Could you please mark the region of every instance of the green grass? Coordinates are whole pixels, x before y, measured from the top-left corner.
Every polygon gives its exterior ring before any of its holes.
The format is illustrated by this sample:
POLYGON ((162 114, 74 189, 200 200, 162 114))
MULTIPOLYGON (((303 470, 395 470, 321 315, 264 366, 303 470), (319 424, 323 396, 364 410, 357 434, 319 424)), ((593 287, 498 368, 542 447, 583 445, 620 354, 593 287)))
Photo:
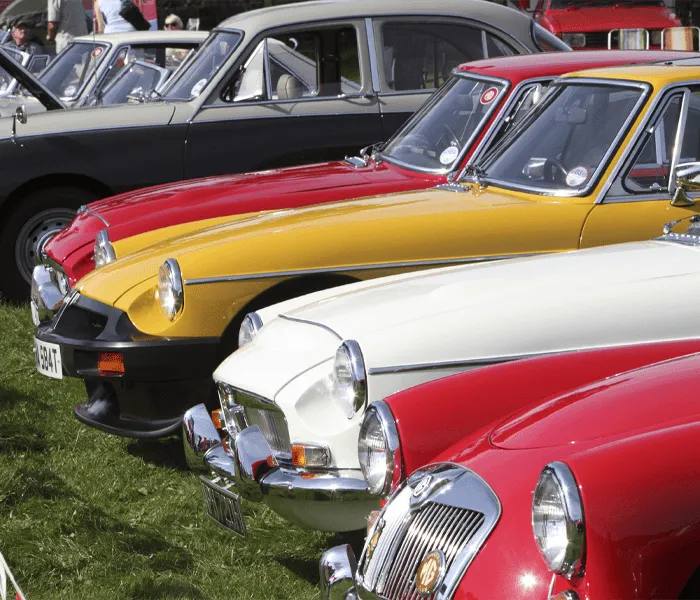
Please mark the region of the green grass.
POLYGON ((198 479, 186 466, 179 437, 155 442, 128 440, 107 435, 82 425, 72 416, 72 407, 85 398, 82 382, 74 379, 52 380, 35 373, 32 345, 32 326, 28 308, 0 304, 0 547, 27 599, 209 599, 318 598, 318 560, 323 550, 340 541, 335 537, 294 527, 263 506, 244 503, 249 539, 242 541, 205 517, 198 479))

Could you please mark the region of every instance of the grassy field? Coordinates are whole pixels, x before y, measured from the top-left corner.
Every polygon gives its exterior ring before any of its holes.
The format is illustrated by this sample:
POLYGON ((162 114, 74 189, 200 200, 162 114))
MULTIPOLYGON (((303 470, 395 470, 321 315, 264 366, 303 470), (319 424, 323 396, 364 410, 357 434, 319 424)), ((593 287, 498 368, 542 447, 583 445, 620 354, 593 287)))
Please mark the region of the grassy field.
POLYGON ((211 599, 318 598, 318 560, 323 550, 340 541, 338 537, 293 527, 265 508, 245 503, 249 541, 242 541, 207 519, 204 513, 198 479, 186 468, 180 438, 149 442, 120 439, 81 425, 72 415, 72 406, 84 399, 84 388, 79 380, 54 381, 35 373, 29 309, 0 304, 0 547, 28 600, 50 599, 211 599))

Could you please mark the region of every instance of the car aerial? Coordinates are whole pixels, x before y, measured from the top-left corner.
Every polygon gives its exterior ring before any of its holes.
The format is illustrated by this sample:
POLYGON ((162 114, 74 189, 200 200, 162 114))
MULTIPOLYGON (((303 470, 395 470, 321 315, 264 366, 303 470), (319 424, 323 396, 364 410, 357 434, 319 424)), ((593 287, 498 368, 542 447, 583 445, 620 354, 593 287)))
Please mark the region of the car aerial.
MULTIPOLYGON (((114 242, 146 232, 188 222, 201 229, 194 221, 262 210, 279 209, 424 188, 447 182, 448 175, 459 170, 514 126, 555 77, 569 71, 598 66, 659 61, 682 57, 682 53, 658 52, 596 51, 584 54, 568 52, 553 53, 544 57, 538 54, 483 60, 461 65, 439 93, 432 97, 383 147, 359 157, 327 163, 179 183, 134 192, 89 204, 70 225, 50 239, 39 253, 42 264, 40 278, 45 281, 67 278, 66 289, 94 268, 96 235, 101 235, 100 245, 109 244, 114 251, 114 242), (496 93, 490 102, 481 102, 487 92, 496 93)), ((97 257, 105 255, 98 249, 97 257)))
MULTIPOLYGON (((597 49, 618 47, 620 43, 620 30, 638 30, 642 43, 642 47, 662 47, 662 33, 664 29, 676 28, 681 25, 680 20, 666 5, 662 0, 622 0, 614 2, 577 0, 536 0, 532 19, 575 49, 597 49)), ((530 10, 531 0, 519 0, 519 5, 522 10, 530 10)))
MULTIPOLYGON (((102 104, 117 103, 113 100, 107 102, 103 96, 113 81, 136 61, 143 61, 169 72, 174 71, 189 51, 195 49, 206 39, 208 32, 198 31, 135 31, 123 33, 90 35, 74 38, 39 75, 30 62, 26 66, 29 71, 36 75, 40 82, 62 101, 66 107, 90 104, 102 104)), ((21 94, 16 88, 0 92, 0 117, 11 116, 20 105, 27 114, 44 111, 45 107, 34 96, 21 94)), ((43 55, 38 55, 29 60, 38 61, 43 55)))
POLYGON ((700 422, 697 387, 700 358, 695 344, 618 348, 521 361, 437 381, 397 395, 398 404, 408 403, 393 416, 385 404, 383 412, 398 441, 411 443, 411 432, 439 437, 446 429, 455 431, 456 442, 413 473, 394 492, 372 525, 358 561, 349 546, 330 549, 321 560, 322 597, 351 600, 415 598, 456 599, 496 597, 577 600, 581 598, 697 598, 700 594, 700 532, 697 526, 700 491, 696 460, 700 422), (483 406, 501 404, 506 413, 475 431, 469 421, 483 406), (517 397, 522 390, 526 397, 519 408, 517 397), (431 407, 415 412, 416 402, 431 407))
POLYGON ((365 415, 368 407, 393 393, 436 378, 527 357, 617 345, 700 337, 700 323, 682 312, 664 317, 662 326, 654 328, 648 324, 682 290, 700 289, 700 230, 694 223, 687 233, 670 233, 659 239, 523 259, 413 273, 327 290, 262 309, 246 318, 241 338, 246 343, 219 366, 213 375, 219 389, 224 442, 216 453, 207 453, 221 438, 213 435, 214 424, 204 404, 189 410, 184 417, 184 440, 190 463, 204 472, 213 472, 215 481, 203 480, 205 499, 217 497, 218 502, 206 502, 207 514, 229 519, 221 507, 229 496, 220 478, 236 483, 243 498, 266 502, 281 515, 304 526, 333 531, 360 529, 372 504, 377 505, 387 483, 369 471, 357 454, 357 445, 371 447, 364 433, 375 430, 365 415), (240 460, 264 461, 271 455, 278 466, 248 479, 240 460), (203 453, 199 439, 209 440, 203 453))
MULTIPOLYGON (((92 426, 123 435, 156 437, 177 431, 184 410, 204 400, 215 366, 238 346, 239 330, 246 314, 282 300, 344 283, 433 267, 474 263, 654 237, 668 220, 695 214, 691 177, 685 162, 698 155, 700 112, 694 108, 694 80, 700 84, 700 68, 653 65, 582 72, 555 81, 539 104, 473 171, 480 183, 452 183, 440 188, 253 215, 155 244, 111 262, 80 279, 52 319, 50 307, 35 294, 37 351, 55 353, 62 360, 41 371, 51 377, 76 376, 85 379, 88 401, 76 406, 76 416, 92 426)), ((134 238, 115 243, 123 246, 134 238)))
POLYGON ((82 204, 125 191, 184 179, 342 158, 350 151, 387 139, 449 76, 453 67, 467 60, 567 46, 516 10, 481 0, 446 0, 437 5, 429 0, 354 0, 346 2, 308 2, 249 11, 230 18, 214 29, 193 58, 161 89, 157 102, 16 116, 0 141, 0 159, 6 168, 0 186, 0 259, 5 264, 0 289, 10 299, 25 299, 38 241, 66 225, 82 204))

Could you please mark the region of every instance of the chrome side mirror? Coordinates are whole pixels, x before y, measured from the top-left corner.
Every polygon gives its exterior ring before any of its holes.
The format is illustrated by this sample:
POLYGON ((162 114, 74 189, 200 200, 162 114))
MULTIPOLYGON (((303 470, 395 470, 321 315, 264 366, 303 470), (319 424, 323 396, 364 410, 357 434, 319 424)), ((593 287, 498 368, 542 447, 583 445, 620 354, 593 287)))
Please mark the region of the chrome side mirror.
POLYGON ((671 205, 678 207, 684 207, 693 206, 696 202, 687 194, 690 192, 700 192, 700 162, 688 163, 678 165, 675 170, 673 176, 675 179, 675 186, 672 194, 671 205))
POLYGON ((15 114, 17 121, 22 124, 26 124, 27 122, 27 115, 25 109, 23 105, 16 108, 15 114))
POLYGON ((354 591, 357 568, 357 561, 354 553, 350 545, 346 544, 329 549, 323 554, 319 564, 321 595, 322 600, 349 600, 357 598, 354 591))

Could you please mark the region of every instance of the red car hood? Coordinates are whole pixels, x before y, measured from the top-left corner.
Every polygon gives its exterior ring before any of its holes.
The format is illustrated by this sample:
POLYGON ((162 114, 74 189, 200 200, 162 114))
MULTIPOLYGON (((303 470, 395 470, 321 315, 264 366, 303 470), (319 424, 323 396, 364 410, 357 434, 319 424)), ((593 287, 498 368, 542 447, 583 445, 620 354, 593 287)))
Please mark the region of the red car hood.
POLYGON ((671 360, 606 379, 513 416, 494 429, 490 437, 492 444, 507 449, 543 448, 564 445, 572 447, 576 444, 599 440, 599 444, 606 443, 606 438, 628 437, 700 420, 700 395, 697 391, 700 365, 700 354, 694 354, 687 357, 671 360))
POLYGON ((624 6, 619 4, 615 6, 586 6, 561 10, 549 10, 546 14, 547 20, 561 32, 574 32, 607 31, 612 29, 631 28, 660 29, 681 25, 679 21, 665 6, 624 6))
POLYGON ((46 252, 54 261, 63 262, 70 253, 88 244, 93 244, 97 233, 104 228, 108 229, 110 241, 115 241, 149 231, 188 222, 236 214, 301 206, 318 201, 328 202, 348 197, 348 189, 352 189, 352 197, 383 193, 385 184, 393 183, 392 189, 396 189, 396 179, 402 179, 415 184, 416 175, 385 165, 373 165, 358 169, 345 162, 333 162, 226 176, 219 176, 163 185, 123 194, 92 203, 73 221, 72 225, 52 238, 46 246, 46 252), (317 196, 309 195, 320 190, 329 190, 328 194, 317 196), (368 187, 366 193, 360 188, 368 187))

